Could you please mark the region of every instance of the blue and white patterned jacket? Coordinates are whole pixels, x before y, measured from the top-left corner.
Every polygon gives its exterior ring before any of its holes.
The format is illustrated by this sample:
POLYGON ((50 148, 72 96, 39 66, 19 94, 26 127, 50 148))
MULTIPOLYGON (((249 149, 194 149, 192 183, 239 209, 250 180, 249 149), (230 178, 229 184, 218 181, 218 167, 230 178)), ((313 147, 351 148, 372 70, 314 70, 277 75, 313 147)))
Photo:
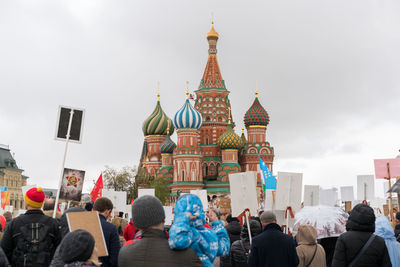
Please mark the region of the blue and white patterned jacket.
POLYGON ((201 201, 198 196, 191 194, 185 194, 179 198, 174 209, 174 222, 169 232, 169 245, 171 249, 181 250, 191 248, 196 252, 205 267, 212 267, 214 259, 218 256, 224 257, 229 256, 230 244, 229 237, 221 221, 216 221, 211 223, 212 229, 204 227, 205 222, 205 215, 201 201), (191 220, 189 216, 185 213, 189 212, 193 215, 197 215, 197 218, 191 220))

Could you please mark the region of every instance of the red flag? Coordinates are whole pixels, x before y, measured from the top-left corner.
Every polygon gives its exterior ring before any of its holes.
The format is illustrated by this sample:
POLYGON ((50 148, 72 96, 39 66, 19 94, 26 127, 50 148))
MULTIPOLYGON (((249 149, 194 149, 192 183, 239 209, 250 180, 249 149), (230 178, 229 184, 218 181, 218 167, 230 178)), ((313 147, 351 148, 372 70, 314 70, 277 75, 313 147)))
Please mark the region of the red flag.
POLYGON ((102 174, 100 174, 100 175, 90 194, 91 200, 93 202, 95 202, 97 198, 101 197, 102 195, 103 183, 102 174))

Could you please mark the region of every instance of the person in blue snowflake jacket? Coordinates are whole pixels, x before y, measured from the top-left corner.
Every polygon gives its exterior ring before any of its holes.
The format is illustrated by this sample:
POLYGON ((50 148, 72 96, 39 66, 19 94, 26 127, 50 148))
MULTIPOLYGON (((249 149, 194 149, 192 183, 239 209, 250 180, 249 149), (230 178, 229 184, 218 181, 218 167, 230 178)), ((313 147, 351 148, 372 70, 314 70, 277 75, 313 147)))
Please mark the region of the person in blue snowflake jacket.
POLYGON ((191 194, 185 194, 179 198, 174 209, 174 221, 169 232, 169 245, 171 249, 178 250, 183 250, 190 247, 195 251, 205 267, 212 267, 214 259, 218 256, 224 257, 229 256, 230 244, 228 235, 221 221, 219 221, 215 213, 211 211, 206 214, 211 223, 212 230, 205 227, 206 219, 201 201, 198 196, 191 194))

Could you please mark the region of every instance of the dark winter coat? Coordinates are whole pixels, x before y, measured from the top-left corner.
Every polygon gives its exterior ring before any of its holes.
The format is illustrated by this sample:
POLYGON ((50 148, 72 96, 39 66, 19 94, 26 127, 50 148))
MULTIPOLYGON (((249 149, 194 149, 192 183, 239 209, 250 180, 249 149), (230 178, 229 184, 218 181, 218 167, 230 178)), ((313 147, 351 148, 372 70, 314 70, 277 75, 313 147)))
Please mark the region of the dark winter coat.
POLYGON ((2 266, 6 267, 10 266, 6 255, 5 254, 2 248, 0 246, 0 266, 2 266))
POLYGON ((270 223, 264 227, 264 229, 262 233, 258 235, 252 240, 251 251, 249 255, 248 262, 248 267, 297 267, 299 263, 294 240, 291 236, 285 234, 281 231, 281 227, 275 223, 270 223))
POLYGON ((59 226, 56 220, 52 218, 47 216, 40 210, 28 210, 25 214, 13 219, 6 227, 1 242, 1 246, 9 261, 12 266, 16 266, 15 262, 13 262, 13 253, 16 248, 18 240, 21 235, 21 227, 27 224, 38 223, 42 223, 48 227, 48 235, 51 241, 51 246, 49 249, 49 253, 50 253, 48 261, 50 262, 54 254, 55 250, 57 246, 60 242, 60 237, 59 226))
POLYGON ((324 248, 326 256, 326 263, 327 267, 331 267, 332 262, 336 244, 338 237, 326 237, 328 238, 323 238, 319 240, 320 245, 324 248))
POLYGON ((395 227, 394 231, 396 239, 399 241, 400 231, 400 224, 397 224, 395 227))
MULTIPOLYGON (((368 240, 375 230, 375 216, 372 208, 364 204, 358 204, 353 209, 346 225, 347 232, 340 236, 337 241, 332 263, 332 267, 347 267, 352 261, 368 240)), ((373 241, 354 266, 355 267, 361 266, 368 267, 388 267, 392 266, 390 260, 387 248, 386 247, 384 239, 376 235, 373 241)))
POLYGON ((121 246, 119 238, 118 231, 116 226, 108 222, 107 221, 105 217, 103 215, 99 214, 100 221, 102 229, 109 256, 105 257, 99 257, 99 259, 102 263, 101 267, 117 267, 118 265, 118 256, 121 246))
POLYGON ((141 240, 135 242, 134 244, 128 245, 122 248, 119 254, 118 263, 119 261, 119 267, 129 267, 133 266, 138 267, 156 267, 154 266, 173 267, 183 266, 192 267, 202 267, 203 265, 194 250, 189 248, 185 250, 170 250, 166 235, 163 231, 154 229, 144 230, 143 232, 141 240))
MULTIPOLYGON (((228 234, 230 241, 231 246, 232 244, 232 243, 238 240, 240 240, 240 235, 242 228, 239 221, 237 220, 233 220, 226 225, 225 228, 228 234)), ((221 267, 230 267, 231 265, 229 256, 225 257, 221 257, 220 266, 221 267)))
MULTIPOLYGON (((247 260, 250 249, 250 243, 248 231, 247 224, 244 224, 243 228, 240 235, 240 240, 235 241, 232 245, 231 248, 230 254, 231 266, 234 267, 247 267, 247 260)), ((260 234, 262 230, 259 222, 255 220, 251 220, 250 223, 251 234, 253 238, 259 234, 260 234)))

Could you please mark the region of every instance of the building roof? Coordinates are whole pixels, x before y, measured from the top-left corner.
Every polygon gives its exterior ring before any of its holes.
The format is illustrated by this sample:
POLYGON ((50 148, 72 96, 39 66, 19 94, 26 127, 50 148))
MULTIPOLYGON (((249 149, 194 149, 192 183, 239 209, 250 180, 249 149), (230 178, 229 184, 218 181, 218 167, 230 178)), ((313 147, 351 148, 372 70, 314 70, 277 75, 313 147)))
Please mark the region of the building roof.
POLYGON ((171 134, 173 133, 174 129, 174 127, 171 120, 164 112, 161 107, 160 103, 159 94, 158 96, 158 100, 156 106, 154 110, 148 118, 143 122, 142 129, 145 136, 150 135, 166 135, 167 133, 167 129, 169 128, 171 134))
POLYGON ((269 116, 267 112, 261 104, 258 99, 258 95, 256 92, 256 96, 254 101, 252 105, 246 113, 244 117, 244 123, 246 127, 253 126, 267 126, 269 122, 269 116))
POLYGON ((19 169, 10 151, 10 149, 4 146, 0 146, 0 168, 17 170, 21 171, 23 170, 19 169))
POLYGON ((232 128, 231 124, 230 122, 225 132, 219 137, 218 142, 218 146, 222 149, 238 149, 242 147, 243 145, 241 137, 240 137, 236 134, 232 128))
POLYGON ((187 96, 185 103, 178 111, 175 115, 174 118, 174 124, 177 130, 178 129, 200 129, 200 128, 202 124, 202 117, 200 113, 191 105, 187 96))
POLYGON ((166 153, 171 154, 176 146, 176 145, 171 139, 169 133, 168 133, 166 137, 162 143, 160 144, 159 148, 161 153, 166 153))

